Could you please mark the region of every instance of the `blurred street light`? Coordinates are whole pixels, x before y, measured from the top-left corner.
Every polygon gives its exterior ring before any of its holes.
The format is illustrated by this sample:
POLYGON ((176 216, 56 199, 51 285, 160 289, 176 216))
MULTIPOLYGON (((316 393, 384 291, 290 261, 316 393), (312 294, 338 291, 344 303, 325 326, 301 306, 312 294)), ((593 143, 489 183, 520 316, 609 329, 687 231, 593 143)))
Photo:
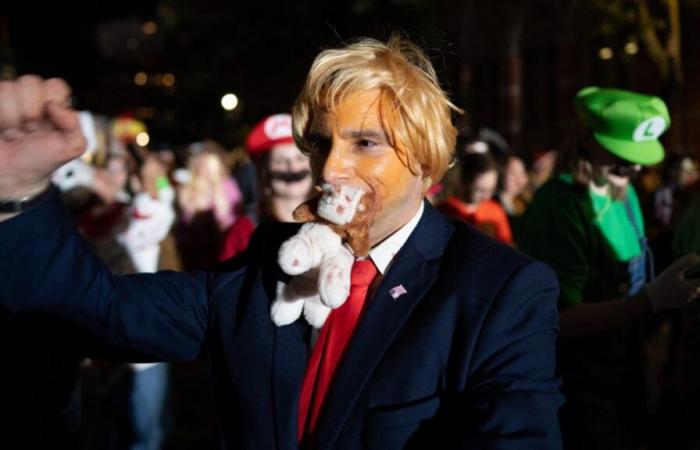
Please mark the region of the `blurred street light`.
POLYGON ((162 80, 163 85, 167 87, 171 87, 174 86, 175 82, 175 78, 174 74, 170 73, 167 73, 163 75, 162 80))
POLYGON ((221 105, 226 111, 230 111, 234 110, 237 106, 239 101, 236 95, 232 93, 226 93, 221 99, 221 105))
POLYGON ((611 60, 614 54, 612 48, 608 47, 604 47, 599 50, 598 54, 599 58, 605 60, 611 60))
POLYGON ((631 42, 626 43, 624 49, 625 53, 629 55, 633 55, 637 54, 639 49, 637 43, 633 41, 629 41, 631 42))
POLYGON ((148 79, 148 77, 146 73, 142 72, 138 72, 134 77, 134 83, 138 86, 143 86, 147 83, 148 79))
POLYGON ((147 35, 152 35, 156 33, 158 28, 157 24, 152 21, 148 21, 143 24, 142 29, 143 33, 147 35))
POLYGON ((147 132, 141 132, 139 133, 138 133, 135 139, 137 144, 142 147, 143 147, 147 146, 150 141, 150 138, 147 132))

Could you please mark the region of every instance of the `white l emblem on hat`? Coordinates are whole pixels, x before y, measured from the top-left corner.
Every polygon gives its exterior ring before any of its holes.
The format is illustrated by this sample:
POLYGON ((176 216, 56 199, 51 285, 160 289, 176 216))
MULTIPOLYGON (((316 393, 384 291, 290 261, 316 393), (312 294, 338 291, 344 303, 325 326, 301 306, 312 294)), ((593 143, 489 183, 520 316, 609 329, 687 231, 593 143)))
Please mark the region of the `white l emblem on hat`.
POLYGON ((640 123, 635 129, 633 135, 633 139, 635 142, 650 141, 655 140, 666 130, 666 123, 663 117, 659 116, 654 116, 640 123))

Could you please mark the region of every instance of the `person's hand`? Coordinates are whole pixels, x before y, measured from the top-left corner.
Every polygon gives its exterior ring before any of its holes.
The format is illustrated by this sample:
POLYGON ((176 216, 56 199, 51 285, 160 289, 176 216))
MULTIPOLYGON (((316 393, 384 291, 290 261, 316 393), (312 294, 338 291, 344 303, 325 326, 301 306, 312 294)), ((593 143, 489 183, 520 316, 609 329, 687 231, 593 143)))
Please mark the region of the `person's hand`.
POLYGON ((700 256, 692 254, 678 260, 658 276, 655 280, 644 287, 645 292, 648 297, 652 308, 654 312, 670 309, 678 308, 686 305, 695 299, 700 296, 700 279, 685 279, 683 277, 685 270, 700 264, 700 256))
POLYGON ((52 172, 68 161, 81 155, 86 146, 80 127, 77 113, 69 107, 70 88, 64 81, 59 79, 44 80, 38 76, 26 75, 12 81, 0 82, 0 199, 8 199, 19 198, 36 194, 45 188, 52 172))

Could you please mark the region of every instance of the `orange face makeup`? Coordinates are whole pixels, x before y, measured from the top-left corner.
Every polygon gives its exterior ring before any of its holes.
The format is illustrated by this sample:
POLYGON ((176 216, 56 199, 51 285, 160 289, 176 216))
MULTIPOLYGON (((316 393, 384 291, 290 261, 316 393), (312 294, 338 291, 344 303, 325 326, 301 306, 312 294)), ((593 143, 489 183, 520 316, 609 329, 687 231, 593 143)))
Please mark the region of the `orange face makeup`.
POLYGON ((373 191, 379 207, 375 220, 370 230, 370 241, 373 246, 390 235, 413 217, 422 201, 423 189, 422 177, 411 172, 403 155, 411 152, 397 151, 398 142, 392 142, 388 135, 394 124, 394 118, 382 101, 382 92, 378 89, 348 94, 332 112, 324 113, 312 123, 310 137, 313 146, 312 161, 317 180, 336 185, 346 185, 373 191))

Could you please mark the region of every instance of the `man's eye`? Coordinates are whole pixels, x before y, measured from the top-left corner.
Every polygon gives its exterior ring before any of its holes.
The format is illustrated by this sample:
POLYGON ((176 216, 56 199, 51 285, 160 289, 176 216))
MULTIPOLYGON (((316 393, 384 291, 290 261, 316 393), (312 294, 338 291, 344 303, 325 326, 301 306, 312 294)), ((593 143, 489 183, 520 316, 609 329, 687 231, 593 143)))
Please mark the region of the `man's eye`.
POLYGON ((362 139, 358 141, 357 144, 362 147, 373 147, 377 145, 377 143, 373 141, 366 139, 362 139))

